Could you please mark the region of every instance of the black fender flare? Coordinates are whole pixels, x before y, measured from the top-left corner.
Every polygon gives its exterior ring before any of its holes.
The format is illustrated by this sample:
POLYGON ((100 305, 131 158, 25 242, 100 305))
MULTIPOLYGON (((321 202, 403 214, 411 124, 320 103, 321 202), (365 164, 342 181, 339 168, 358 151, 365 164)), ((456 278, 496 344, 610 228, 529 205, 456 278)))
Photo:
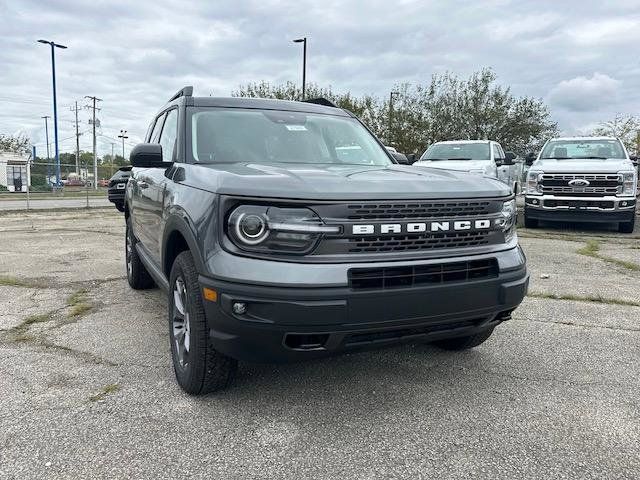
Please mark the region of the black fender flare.
POLYGON ((174 213, 169 216, 166 220, 162 238, 161 261, 163 271, 168 278, 170 272, 167 270, 166 261, 168 241, 171 235, 175 232, 180 233, 185 240, 191 252, 197 269, 199 273, 206 273, 206 268, 203 259, 201 250, 194 234, 194 230, 187 217, 174 213))

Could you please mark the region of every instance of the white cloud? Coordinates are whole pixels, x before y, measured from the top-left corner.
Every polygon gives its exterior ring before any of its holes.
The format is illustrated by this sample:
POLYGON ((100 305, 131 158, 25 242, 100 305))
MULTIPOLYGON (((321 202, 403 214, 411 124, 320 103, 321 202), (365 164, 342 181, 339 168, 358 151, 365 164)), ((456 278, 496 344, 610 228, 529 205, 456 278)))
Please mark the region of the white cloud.
POLYGON ((550 92, 548 96, 548 100, 552 105, 560 107, 570 111, 581 112, 597 110, 604 106, 614 103, 617 99, 621 82, 607 75, 595 72, 591 78, 581 76, 559 82, 550 92))

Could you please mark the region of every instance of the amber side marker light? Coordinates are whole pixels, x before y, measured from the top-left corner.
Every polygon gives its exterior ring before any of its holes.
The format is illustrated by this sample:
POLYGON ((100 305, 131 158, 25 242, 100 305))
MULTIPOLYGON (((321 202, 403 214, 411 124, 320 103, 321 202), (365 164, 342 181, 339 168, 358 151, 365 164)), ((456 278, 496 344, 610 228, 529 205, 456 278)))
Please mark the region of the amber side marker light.
POLYGON ((216 302, 218 297, 218 295, 216 291, 212 289, 204 287, 203 288, 203 295, 205 299, 212 302, 216 302))

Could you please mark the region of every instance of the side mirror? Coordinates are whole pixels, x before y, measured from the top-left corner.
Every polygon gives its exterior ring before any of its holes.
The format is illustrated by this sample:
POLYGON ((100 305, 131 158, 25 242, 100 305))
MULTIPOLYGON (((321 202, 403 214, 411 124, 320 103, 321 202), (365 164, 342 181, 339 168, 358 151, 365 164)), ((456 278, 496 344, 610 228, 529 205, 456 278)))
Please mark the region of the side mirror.
POLYGON ((146 168, 168 168, 171 164, 168 162, 163 162, 162 157, 162 148, 160 144, 144 143, 140 143, 133 148, 130 154, 130 162, 133 167, 146 168))
POLYGON ((633 164, 633 165, 637 167, 638 165, 638 156, 634 155, 632 155, 629 157, 633 164))
POLYGON ((415 153, 411 153, 411 154, 406 155, 407 160, 409 164, 412 164, 416 162, 417 158, 415 153))
POLYGON ((526 156, 525 159, 525 163, 527 166, 531 166, 535 161, 536 160, 536 156, 533 152, 529 152, 526 156))
POLYGON ((506 156, 503 163, 505 165, 514 165, 516 157, 516 154, 513 152, 509 151, 505 153, 506 156))
POLYGON ((388 152, 391 153, 391 154, 398 164, 404 165, 408 165, 410 164, 407 158, 408 157, 403 154, 398 152, 388 152))

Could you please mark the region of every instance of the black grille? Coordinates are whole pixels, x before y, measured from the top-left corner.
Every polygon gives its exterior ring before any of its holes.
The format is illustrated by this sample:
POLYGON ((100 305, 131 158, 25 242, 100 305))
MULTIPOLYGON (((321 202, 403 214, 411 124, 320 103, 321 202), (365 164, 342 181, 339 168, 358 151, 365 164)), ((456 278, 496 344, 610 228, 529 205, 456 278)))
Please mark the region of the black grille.
POLYGON ((446 218, 487 214, 492 212, 491 202, 487 201, 457 201, 455 202, 422 202, 400 203, 368 204, 358 204, 348 205, 348 220, 376 220, 425 218, 446 218))
POLYGON ((610 209, 614 209, 614 202, 612 201, 581 200, 544 200, 544 206, 549 207, 589 208, 610 209))
POLYGON ((476 326, 487 320, 485 317, 480 319, 448 323, 436 324, 418 327, 388 330, 384 331, 362 333, 350 335, 345 342, 345 346, 354 346, 370 344, 388 341, 395 341, 403 339, 409 339, 412 337, 417 337, 440 332, 466 328, 471 328, 476 326))
POLYGON ((498 277, 498 265, 495 259, 478 260, 427 265, 354 269, 349 269, 349 284, 351 289, 358 290, 404 288, 419 285, 432 285, 453 282, 463 282, 498 277))
POLYGON ((460 248, 484 245, 489 243, 489 236, 491 232, 487 231, 479 231, 477 232, 458 232, 427 234, 405 235, 399 235, 379 237, 358 237, 349 239, 349 252, 354 253, 372 253, 391 252, 448 248, 460 248))

